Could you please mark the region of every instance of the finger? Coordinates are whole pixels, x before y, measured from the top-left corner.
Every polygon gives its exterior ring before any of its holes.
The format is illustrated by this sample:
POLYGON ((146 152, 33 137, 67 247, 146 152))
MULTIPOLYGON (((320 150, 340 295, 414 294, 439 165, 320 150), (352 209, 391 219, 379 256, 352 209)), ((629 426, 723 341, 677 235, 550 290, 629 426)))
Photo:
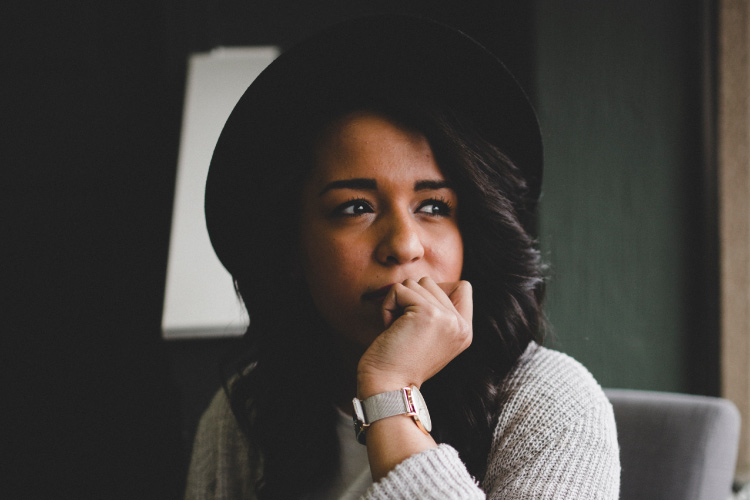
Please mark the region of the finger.
POLYGON ((387 328, 400 316, 401 316, 406 308, 424 301, 424 297, 418 291, 403 284, 397 283, 392 286, 385 298, 383 302, 382 309, 383 317, 385 328, 387 328))
POLYGON ((419 280, 418 284, 435 298, 445 307, 450 310, 454 310, 455 307, 447 293, 442 287, 431 278, 426 276, 419 280))
POLYGON ((427 277, 423 277, 418 281, 411 279, 405 280, 402 284, 420 295, 425 301, 436 305, 440 304, 447 305, 441 302, 435 292, 438 292, 438 295, 445 295, 444 291, 434 289, 430 290, 424 287, 423 283, 427 283, 429 281, 434 281, 427 277))
POLYGON ((455 308, 464 319, 471 323, 473 315, 473 290, 471 284, 467 281, 463 280, 458 282, 440 283, 438 285, 446 294, 455 308))

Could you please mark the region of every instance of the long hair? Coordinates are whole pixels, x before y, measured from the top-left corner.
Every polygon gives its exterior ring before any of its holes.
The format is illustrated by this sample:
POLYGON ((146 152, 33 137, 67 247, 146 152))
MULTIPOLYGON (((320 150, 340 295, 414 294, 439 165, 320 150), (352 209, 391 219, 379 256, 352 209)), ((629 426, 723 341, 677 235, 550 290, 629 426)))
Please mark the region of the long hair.
POLYGON ((440 168, 455 190, 461 205, 458 222, 465 248, 462 278, 472 283, 474 300, 473 344, 421 387, 433 418, 433 438, 456 448, 472 476, 483 478, 498 413, 500 385, 526 347, 543 334, 543 268, 531 231, 535 201, 527 199, 527 186, 521 172, 505 154, 481 136, 468 118, 435 103, 385 102, 375 105, 349 102, 312 120, 308 135, 295 138, 297 158, 300 167, 267 190, 263 217, 268 219, 266 234, 247 236, 261 238, 268 249, 264 262, 253 262, 253 274, 234 273, 235 284, 250 313, 251 322, 243 341, 247 349, 241 362, 233 367, 231 383, 226 385, 232 410, 251 444, 251 452, 264 464, 255 481, 258 499, 300 498, 329 484, 338 468, 335 397, 348 381, 336 343, 315 308, 298 267, 297 214, 302 186, 313 165, 312 151, 327 123, 351 111, 372 111, 427 137, 440 168))

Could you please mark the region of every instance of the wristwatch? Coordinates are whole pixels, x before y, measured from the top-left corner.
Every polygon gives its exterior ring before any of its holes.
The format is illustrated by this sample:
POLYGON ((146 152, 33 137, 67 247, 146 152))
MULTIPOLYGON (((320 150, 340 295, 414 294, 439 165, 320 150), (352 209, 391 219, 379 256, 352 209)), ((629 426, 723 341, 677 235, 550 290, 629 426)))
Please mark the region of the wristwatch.
POLYGON ((360 444, 366 444, 366 429, 375 421, 395 415, 406 415, 411 416, 415 423, 425 434, 429 434, 432 428, 430 416, 423 397, 416 386, 410 386, 394 391, 374 395, 362 401, 355 397, 353 401, 354 411, 353 416, 356 439, 360 444))

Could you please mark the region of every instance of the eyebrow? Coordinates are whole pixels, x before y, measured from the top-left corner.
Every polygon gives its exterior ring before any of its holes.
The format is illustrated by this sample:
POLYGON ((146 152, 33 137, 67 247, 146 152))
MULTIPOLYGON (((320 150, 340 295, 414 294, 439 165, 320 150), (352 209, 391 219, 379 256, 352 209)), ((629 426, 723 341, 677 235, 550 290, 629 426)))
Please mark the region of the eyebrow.
MULTIPOLYGON (((374 179, 366 178, 349 179, 333 181, 329 183, 320 191, 319 196, 321 196, 327 192, 334 189, 372 190, 377 190, 377 183, 374 179)), ((450 187, 446 180, 421 180, 414 183, 414 191, 433 190, 437 190, 450 187)))
POLYGON ((416 182, 414 187, 414 191, 431 190, 437 190, 445 188, 450 188, 450 185, 444 180, 422 180, 416 182))
POLYGON ((355 178, 353 179, 338 180, 329 183, 323 188, 319 194, 321 196, 330 190, 335 189, 371 190, 377 190, 377 184, 374 179, 362 178, 355 178))

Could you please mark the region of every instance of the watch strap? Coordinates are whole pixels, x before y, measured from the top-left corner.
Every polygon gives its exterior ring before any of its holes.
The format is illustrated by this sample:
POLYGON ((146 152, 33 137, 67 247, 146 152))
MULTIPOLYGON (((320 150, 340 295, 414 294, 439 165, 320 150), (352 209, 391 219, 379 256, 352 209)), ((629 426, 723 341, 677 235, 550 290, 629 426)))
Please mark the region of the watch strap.
POLYGON ((366 444, 366 434, 368 426, 378 420, 397 415, 407 415, 411 417, 422 432, 429 434, 431 427, 431 422, 421 394, 416 386, 409 386, 402 389, 379 394, 369 397, 363 401, 355 397, 353 401, 354 412, 353 416, 356 439, 362 444, 366 444), (424 423, 417 411, 423 411, 424 423))
POLYGON ((365 416, 365 423, 370 424, 381 419, 396 415, 413 413, 406 400, 405 389, 396 390, 374 395, 362 401, 362 405, 365 416))

